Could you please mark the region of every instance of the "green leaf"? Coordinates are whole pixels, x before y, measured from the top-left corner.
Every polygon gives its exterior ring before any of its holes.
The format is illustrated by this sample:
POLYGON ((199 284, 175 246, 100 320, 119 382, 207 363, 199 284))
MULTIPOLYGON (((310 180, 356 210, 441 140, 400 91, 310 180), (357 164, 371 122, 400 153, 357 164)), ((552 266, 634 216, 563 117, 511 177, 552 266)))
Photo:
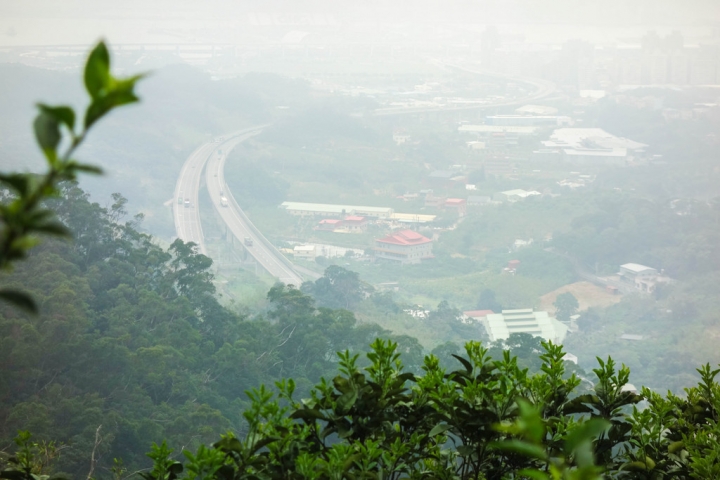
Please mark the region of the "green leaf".
POLYGON ((29 477, 24 472, 17 470, 11 470, 9 469, 7 470, 0 471, 0 479, 15 480, 25 480, 29 477))
POLYGON ((452 426, 447 424, 438 424, 430 431, 429 436, 429 437, 433 437, 437 435, 441 434, 452 428, 452 426))
POLYGON ((520 440, 512 439, 501 442, 493 442, 489 445, 495 449, 519 454, 524 456, 541 460, 547 460, 547 454, 543 448, 537 445, 534 445, 520 440))
POLYGON ((103 173, 103 170, 99 167, 93 165, 83 164, 72 163, 67 166, 73 170, 77 172, 81 172, 93 174, 97 174, 99 175, 103 173))
POLYGON ((353 389, 345 393, 337 399, 338 410, 342 413, 348 412, 352 407, 355 403, 357 399, 357 392, 353 387, 353 389))
POLYGON ((66 125, 70 131, 73 131, 75 123, 75 113, 73 109, 67 106, 52 107, 44 104, 37 104, 38 108, 43 112, 55 119, 58 123, 66 125))
POLYGON ((4 183, 10 186, 18 192, 21 196, 25 196, 29 193, 30 179, 29 175, 21 174, 12 174, 8 175, 0 174, 0 182, 4 183))
POLYGON ((58 121, 49 114, 42 111, 36 117, 33 125, 36 138, 39 145, 48 157, 48 149, 54 153, 61 139, 58 121))
POLYGON ((139 101, 139 98, 131 91, 111 91, 108 94, 93 100, 86 110, 84 125, 86 129, 89 127, 115 107, 132 103, 139 101))
POLYGON ((288 418, 295 419, 311 420, 313 419, 326 420, 325 415, 321 412, 313 408, 306 408, 302 409, 299 409, 293 412, 288 418))
POLYGON ((92 51, 87 60, 84 73, 84 81, 87 91, 94 100, 100 97, 109 85, 111 80, 110 71, 110 62, 109 53, 105 43, 101 41, 92 51))
POLYGON ((468 372, 471 372, 473 368, 472 367, 471 363, 466 359, 462 357, 455 354, 451 355, 457 359, 457 360, 461 362, 468 372))
POLYGON ((571 430, 567 435, 565 439, 564 451, 567 454, 574 452, 579 445, 584 442, 590 442, 608 428, 610 427, 610 423, 600 418, 593 418, 580 424, 571 430))
POLYGON ((31 296, 24 292, 13 289, 2 289, 0 292, 0 299, 4 300, 25 311, 32 314, 36 314, 39 312, 35 302, 31 296))

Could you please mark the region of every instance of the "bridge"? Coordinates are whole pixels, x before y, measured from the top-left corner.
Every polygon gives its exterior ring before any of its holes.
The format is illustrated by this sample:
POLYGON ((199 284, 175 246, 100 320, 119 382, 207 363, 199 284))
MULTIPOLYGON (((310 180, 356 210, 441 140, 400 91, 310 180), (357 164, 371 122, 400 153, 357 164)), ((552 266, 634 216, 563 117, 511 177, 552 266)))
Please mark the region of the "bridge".
POLYGON ((201 253, 207 254, 198 205, 200 185, 204 171, 208 193, 215 208, 228 229, 239 241, 253 258, 269 273, 284 283, 298 286, 303 282, 303 278, 289 260, 275 248, 253 224, 237 203, 225 182, 224 175, 224 165, 228 154, 236 145, 261 132, 268 125, 260 125, 217 138, 198 147, 188 158, 183 166, 175 188, 175 199, 173 203, 175 227, 177 236, 184 241, 196 243, 201 253), (226 206, 221 200, 223 196, 227 198, 226 206))

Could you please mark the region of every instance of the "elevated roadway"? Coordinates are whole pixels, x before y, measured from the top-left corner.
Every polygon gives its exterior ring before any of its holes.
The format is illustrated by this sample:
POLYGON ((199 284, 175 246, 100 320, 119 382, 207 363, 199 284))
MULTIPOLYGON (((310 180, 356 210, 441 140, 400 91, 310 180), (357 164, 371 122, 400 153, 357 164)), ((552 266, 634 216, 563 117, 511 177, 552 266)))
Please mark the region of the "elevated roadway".
POLYGON ((190 155, 183 166, 176 185, 175 198, 173 202, 174 218, 177 236, 184 241, 197 243, 200 253, 207 254, 198 205, 200 186, 204 170, 207 189, 213 204, 227 227, 249 253, 264 269, 284 283, 299 286, 304 279, 297 273, 292 263, 273 246, 252 223, 239 206, 228 189, 224 179, 224 163, 228 154, 236 145, 261 132, 267 125, 263 125, 239 131, 203 144, 190 155), (221 200, 222 195, 228 199, 226 207, 221 200))

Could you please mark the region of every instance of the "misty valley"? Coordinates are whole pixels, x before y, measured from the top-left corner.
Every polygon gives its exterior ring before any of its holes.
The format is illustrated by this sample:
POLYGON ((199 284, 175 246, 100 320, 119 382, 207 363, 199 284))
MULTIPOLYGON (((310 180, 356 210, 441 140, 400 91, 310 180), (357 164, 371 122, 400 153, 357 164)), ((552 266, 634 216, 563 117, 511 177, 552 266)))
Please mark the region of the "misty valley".
POLYGON ((565 6, 555 1, 368 3, 283 2, 135 2, 117 6, 77 0, 75 7, 33 0, 26 6, 0 1, 0 382, 0 478, 14 480, 75 478, 214 479, 677 479, 719 478, 720 352, 720 10, 712 1, 665 2, 662 12, 646 1, 565 6))

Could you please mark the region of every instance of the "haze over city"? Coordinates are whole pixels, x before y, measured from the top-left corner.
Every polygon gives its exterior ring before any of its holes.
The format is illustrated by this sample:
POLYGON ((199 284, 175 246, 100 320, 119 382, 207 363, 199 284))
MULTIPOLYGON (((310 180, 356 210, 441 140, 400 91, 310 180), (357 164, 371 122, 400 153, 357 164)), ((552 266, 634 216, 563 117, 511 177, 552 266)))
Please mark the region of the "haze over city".
POLYGON ((213 471, 207 478, 333 478, 341 464, 346 478, 517 478, 529 471, 546 476, 550 464, 568 478, 637 478, 720 478, 709 452, 717 452, 717 343, 720 328, 720 1, 635 0, 275 1, 0 0, 0 266, 0 479, 21 470, 12 444, 33 452, 28 472, 90 478, 163 478, 160 472, 213 471))

